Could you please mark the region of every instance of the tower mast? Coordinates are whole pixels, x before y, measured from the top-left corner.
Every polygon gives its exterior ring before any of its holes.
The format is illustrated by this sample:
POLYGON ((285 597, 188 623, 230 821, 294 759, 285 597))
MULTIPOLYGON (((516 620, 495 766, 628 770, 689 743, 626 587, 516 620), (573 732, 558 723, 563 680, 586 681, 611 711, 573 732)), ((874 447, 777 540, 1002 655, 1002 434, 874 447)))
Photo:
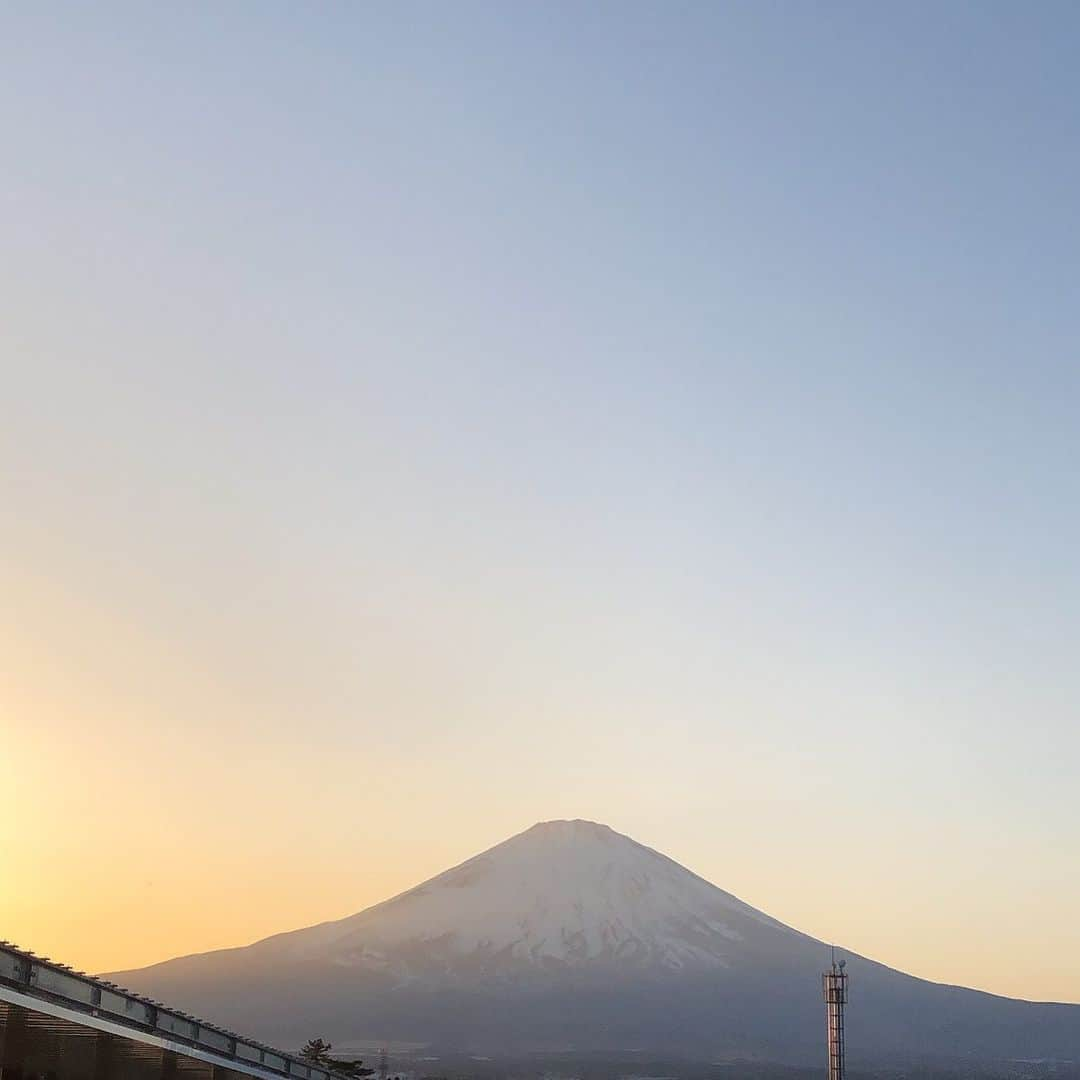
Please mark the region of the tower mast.
POLYGON ((826 1007, 828 1065, 828 1080, 845 1080, 846 1067, 844 1009, 847 1002, 847 977, 844 960, 837 961, 833 947, 830 970, 824 973, 822 977, 824 999, 826 1007))

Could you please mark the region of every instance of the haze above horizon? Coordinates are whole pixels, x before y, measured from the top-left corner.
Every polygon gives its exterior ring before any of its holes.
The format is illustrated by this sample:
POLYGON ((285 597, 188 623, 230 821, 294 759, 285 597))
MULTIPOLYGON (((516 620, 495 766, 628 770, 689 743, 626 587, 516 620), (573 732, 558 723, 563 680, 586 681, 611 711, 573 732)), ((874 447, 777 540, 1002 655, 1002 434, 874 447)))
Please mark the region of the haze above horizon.
POLYGON ((0 519, 0 935, 83 968, 114 970, 255 939, 362 910, 538 821, 562 816, 603 820, 786 923, 914 974, 1017 996, 1080 1002, 1080 823, 1077 641, 1080 636, 1080 409, 1079 10, 1069 5, 588 5, 298 7, 273 3, 173 9, 120 4, 11 7, 0 16, 3 405, 0 519))

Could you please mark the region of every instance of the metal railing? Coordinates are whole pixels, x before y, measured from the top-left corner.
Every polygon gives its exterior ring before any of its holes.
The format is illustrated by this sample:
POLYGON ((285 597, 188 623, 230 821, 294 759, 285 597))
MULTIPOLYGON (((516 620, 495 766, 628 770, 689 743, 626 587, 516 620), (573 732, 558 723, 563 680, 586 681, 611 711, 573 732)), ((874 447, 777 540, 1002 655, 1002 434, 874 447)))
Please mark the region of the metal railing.
POLYGON ((304 1080, 345 1080, 345 1074, 309 1063, 299 1058, 120 987, 106 980, 91 976, 0 940, 0 982, 31 996, 60 1004, 69 1009, 125 1025, 137 1032, 155 1035, 248 1067, 256 1067, 282 1076, 304 1080))

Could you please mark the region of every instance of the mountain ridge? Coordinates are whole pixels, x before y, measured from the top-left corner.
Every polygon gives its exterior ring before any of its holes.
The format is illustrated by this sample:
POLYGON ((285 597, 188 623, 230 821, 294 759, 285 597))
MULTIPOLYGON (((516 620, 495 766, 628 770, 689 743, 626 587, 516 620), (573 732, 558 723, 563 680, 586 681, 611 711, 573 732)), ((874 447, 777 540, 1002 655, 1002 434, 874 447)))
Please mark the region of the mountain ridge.
MULTIPOLYGON (((777 1061, 810 1061, 820 1056, 820 973, 828 957, 826 944, 752 907, 666 856, 600 823, 574 819, 542 822, 394 896, 341 919, 269 936, 250 945, 180 958, 110 977, 153 995, 286 1040, 319 1030, 340 1041, 381 1038, 490 1050, 579 1049, 644 1046, 706 1057, 736 1052, 777 1061)), ((850 1038, 852 1057, 900 1053, 913 1046, 952 1056, 1065 1056, 1080 1059, 1080 1006, 1030 1003, 918 979, 845 950, 862 1015, 850 1038)))

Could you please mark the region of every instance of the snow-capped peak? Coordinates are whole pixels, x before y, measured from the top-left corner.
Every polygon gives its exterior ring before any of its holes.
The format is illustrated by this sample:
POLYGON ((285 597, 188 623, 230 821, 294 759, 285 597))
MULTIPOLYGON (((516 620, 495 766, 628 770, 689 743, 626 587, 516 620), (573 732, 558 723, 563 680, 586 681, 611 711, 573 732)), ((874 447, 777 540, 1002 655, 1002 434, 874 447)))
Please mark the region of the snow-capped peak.
POLYGON ((341 964, 408 970, 452 970, 463 964, 471 968, 613 964, 673 969, 729 966, 733 945, 743 940, 748 927, 780 925, 665 857, 602 824, 580 820, 542 822, 483 853, 390 900, 344 920, 291 936, 294 948, 317 944, 341 964))

